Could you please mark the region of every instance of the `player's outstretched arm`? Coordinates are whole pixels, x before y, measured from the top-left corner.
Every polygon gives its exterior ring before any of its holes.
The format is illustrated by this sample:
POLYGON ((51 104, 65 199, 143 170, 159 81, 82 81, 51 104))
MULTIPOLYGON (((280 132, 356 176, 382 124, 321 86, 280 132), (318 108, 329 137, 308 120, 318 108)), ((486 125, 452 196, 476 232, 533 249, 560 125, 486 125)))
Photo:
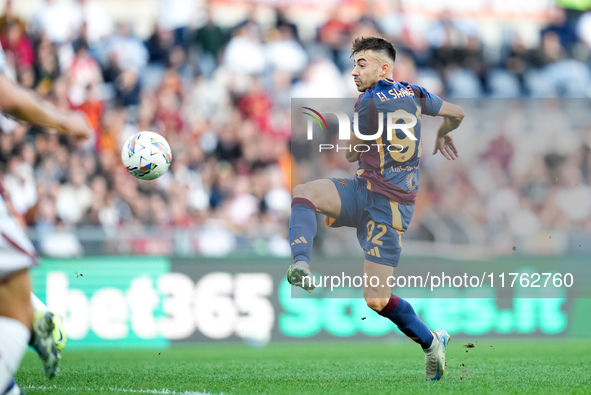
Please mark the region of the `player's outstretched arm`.
POLYGON ((37 94, 30 90, 24 88, 12 81, 4 75, 0 73, 0 109, 18 119, 45 127, 54 128, 58 129, 61 133, 67 133, 77 138, 84 139, 91 137, 92 131, 83 114, 76 112, 66 112, 59 109, 48 102, 40 98, 37 94))
POLYGON ((452 139, 448 134, 459 126, 464 118, 465 114, 463 109, 460 106, 444 101, 437 115, 443 117, 444 119, 438 130, 433 155, 435 155, 439 150, 445 158, 449 160, 455 160, 458 156, 458 151, 452 139))

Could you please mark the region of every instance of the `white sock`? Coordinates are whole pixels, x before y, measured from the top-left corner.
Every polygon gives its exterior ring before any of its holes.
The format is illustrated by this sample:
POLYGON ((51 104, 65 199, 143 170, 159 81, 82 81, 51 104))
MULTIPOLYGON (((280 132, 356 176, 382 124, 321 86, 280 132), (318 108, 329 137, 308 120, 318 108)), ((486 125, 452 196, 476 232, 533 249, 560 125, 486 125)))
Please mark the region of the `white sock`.
POLYGON ((40 311, 48 311, 48 309, 46 305, 33 293, 31 293, 31 303, 35 312, 40 311))
POLYGON ((0 391, 4 391, 13 377, 27 348, 30 337, 30 332, 28 328, 19 321, 5 317, 0 317, 0 332, 2 335, 0 338, 0 391))
POLYGON ((423 349, 424 352, 427 353, 431 352, 437 344, 438 339, 434 332, 432 330, 433 339, 431 344, 428 349, 423 349))

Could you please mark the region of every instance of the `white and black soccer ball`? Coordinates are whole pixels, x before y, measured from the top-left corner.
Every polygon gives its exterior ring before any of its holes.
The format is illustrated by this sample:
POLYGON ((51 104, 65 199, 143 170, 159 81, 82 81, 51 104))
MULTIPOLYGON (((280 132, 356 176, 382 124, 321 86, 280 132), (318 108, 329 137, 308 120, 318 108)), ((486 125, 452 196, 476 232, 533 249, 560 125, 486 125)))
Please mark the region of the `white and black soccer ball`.
POLYGON ((124 144, 122 148, 121 157, 124 165, 130 174, 139 179, 146 180, 153 180, 163 175, 169 168, 172 158, 172 153, 169 145, 164 137, 156 133, 148 131, 142 131, 131 136, 124 144))

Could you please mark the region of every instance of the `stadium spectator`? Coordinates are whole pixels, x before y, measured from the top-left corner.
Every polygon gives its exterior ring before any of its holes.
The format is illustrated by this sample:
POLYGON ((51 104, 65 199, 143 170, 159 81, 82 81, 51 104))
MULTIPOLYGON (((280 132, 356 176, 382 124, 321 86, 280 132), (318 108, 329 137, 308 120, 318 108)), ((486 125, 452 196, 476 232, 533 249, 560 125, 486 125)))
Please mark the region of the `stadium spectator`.
POLYGON ((83 36, 88 43, 90 47, 94 47, 113 33, 113 23, 109 15, 100 1, 92 0, 78 0, 74 8, 74 12, 76 15, 76 34, 78 37, 83 36))
POLYGON ((45 0, 36 10, 31 21, 33 30, 37 35, 46 34, 51 41, 56 44, 65 44, 75 39, 79 22, 78 16, 76 12, 76 7, 74 3, 55 0, 45 0))
POLYGON ((32 44, 30 40, 26 35, 22 25, 15 21, 10 21, 6 26, 6 30, 0 38, 0 41, 7 56, 13 57, 16 68, 19 73, 29 70, 33 65, 35 60, 35 56, 32 44))

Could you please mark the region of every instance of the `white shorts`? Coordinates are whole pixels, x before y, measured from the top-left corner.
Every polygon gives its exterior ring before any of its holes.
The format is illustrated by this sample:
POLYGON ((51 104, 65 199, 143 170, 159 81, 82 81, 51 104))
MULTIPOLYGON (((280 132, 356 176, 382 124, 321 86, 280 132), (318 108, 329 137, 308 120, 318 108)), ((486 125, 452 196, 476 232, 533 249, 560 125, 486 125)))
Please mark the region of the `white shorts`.
POLYGON ((38 265, 36 258, 36 253, 35 248, 23 230, 8 210, 3 199, 0 194, 0 280, 4 279, 14 272, 26 268, 38 265))

